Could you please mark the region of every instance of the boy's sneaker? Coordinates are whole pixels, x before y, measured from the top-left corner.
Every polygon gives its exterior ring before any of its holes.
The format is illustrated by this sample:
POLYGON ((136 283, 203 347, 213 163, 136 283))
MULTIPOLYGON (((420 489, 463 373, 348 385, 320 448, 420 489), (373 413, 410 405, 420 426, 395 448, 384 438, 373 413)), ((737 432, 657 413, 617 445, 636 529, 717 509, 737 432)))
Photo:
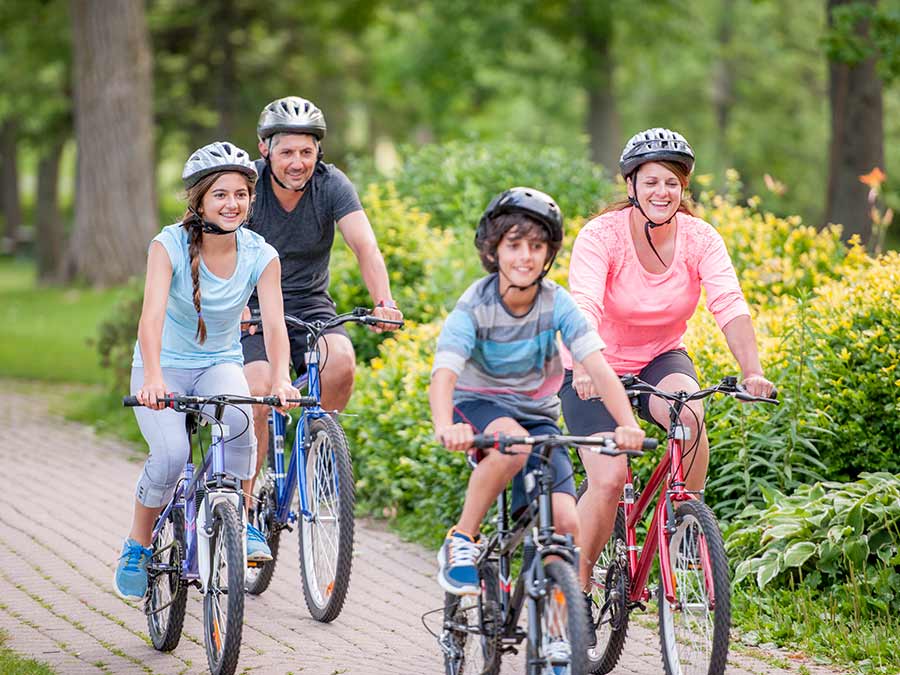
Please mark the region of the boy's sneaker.
POLYGON ((265 538, 259 530, 248 523, 246 526, 246 538, 247 560, 255 562, 265 562, 273 559, 270 549, 265 538))
POLYGON ((545 656, 549 665, 551 666, 551 672, 555 675, 570 672, 571 650, 569 642, 563 637, 551 637, 545 649, 545 656))
POLYGON ((119 558, 114 577, 114 589, 118 596, 126 600, 140 601, 146 593, 148 585, 147 566, 153 550, 144 547, 134 540, 127 538, 124 544, 122 553, 119 558))
POLYGON ((438 581, 442 588, 449 593, 456 595, 478 595, 481 591, 479 573, 475 563, 480 550, 476 542, 468 535, 455 529, 451 529, 437 555, 439 566, 438 581))

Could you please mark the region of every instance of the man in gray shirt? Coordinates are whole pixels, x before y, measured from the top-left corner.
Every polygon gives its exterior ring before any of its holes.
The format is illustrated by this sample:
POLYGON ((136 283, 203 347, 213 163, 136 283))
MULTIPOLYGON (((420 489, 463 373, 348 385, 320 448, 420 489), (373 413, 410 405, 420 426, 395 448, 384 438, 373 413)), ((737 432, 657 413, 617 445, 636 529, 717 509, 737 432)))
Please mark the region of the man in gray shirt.
MULTIPOLYGON (((327 133, 324 115, 312 102, 293 96, 273 101, 262 110, 257 129, 261 158, 255 162, 259 175, 249 228, 260 234, 278 251, 281 262, 284 311, 307 321, 335 317, 335 305, 328 292, 330 254, 336 226, 359 262, 362 276, 375 306, 374 316, 397 321, 403 317, 392 298, 387 270, 373 231, 354 187, 344 173, 333 165, 324 163, 321 143, 327 133)), ((318 341, 323 363, 327 358, 327 367, 322 372, 322 406, 327 410, 343 410, 351 396, 355 366, 355 352, 346 330, 339 327, 330 331, 318 341)), ((253 395, 263 395, 269 392, 271 375, 261 334, 253 330, 242 337, 246 377, 253 395)), ((258 445, 258 469, 265 457, 268 444, 267 407, 255 406, 254 424, 258 445)), ((292 361, 296 369, 303 372, 306 335, 292 328, 289 332, 292 361)), ((251 309, 259 308, 255 293, 250 302, 251 309)))

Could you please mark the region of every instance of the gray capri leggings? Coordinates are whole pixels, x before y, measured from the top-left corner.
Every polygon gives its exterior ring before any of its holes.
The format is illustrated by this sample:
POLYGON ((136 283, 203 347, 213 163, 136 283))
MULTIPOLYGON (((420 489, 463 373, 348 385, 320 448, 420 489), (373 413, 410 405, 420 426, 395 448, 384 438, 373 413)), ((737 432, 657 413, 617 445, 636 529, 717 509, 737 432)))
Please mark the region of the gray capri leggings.
MULTIPOLYGON (((149 454, 136 485, 136 499, 146 507, 161 507, 170 500, 188 458, 190 446, 185 427, 185 414, 168 409, 158 411, 143 407, 135 407, 134 411, 141 431, 149 446, 149 454)), ((162 373, 168 391, 197 396, 221 394, 249 395, 249 389, 241 365, 234 363, 222 363, 203 369, 162 368, 162 373)), ((225 444, 225 470, 229 475, 242 479, 249 479, 256 465, 256 441, 252 424, 251 406, 241 405, 244 415, 231 405, 224 408, 223 422, 230 427, 226 439, 233 438, 225 444)), ((133 366, 131 378, 131 391, 134 395, 143 383, 143 368, 133 366)))

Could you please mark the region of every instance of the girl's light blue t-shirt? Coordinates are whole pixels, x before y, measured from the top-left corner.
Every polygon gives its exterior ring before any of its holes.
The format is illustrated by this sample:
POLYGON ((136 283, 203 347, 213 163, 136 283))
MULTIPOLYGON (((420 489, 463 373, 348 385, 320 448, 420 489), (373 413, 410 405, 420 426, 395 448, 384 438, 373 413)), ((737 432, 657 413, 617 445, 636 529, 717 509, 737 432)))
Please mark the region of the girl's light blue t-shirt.
MULTIPOLYGON (((261 236, 243 226, 237 230, 237 263, 231 278, 223 279, 212 274, 201 259, 199 276, 202 315, 207 327, 207 338, 202 346, 196 338, 197 314, 193 304, 193 287, 191 277, 188 234, 180 222, 166 227, 152 240, 160 242, 168 253, 173 270, 163 329, 160 365, 165 368, 207 368, 223 362, 244 363, 240 340, 240 316, 264 269, 278 254, 261 236)), ((139 346, 136 342, 133 357, 133 367, 144 367, 139 346)))

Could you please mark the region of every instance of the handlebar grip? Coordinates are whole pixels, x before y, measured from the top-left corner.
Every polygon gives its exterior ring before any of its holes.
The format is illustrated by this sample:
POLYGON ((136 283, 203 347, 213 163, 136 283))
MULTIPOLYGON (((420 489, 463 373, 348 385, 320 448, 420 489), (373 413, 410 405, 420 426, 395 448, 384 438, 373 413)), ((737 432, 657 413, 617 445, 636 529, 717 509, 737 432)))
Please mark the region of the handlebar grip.
POLYGON ((648 438, 643 441, 642 446, 642 450, 655 450, 658 446, 658 440, 654 438, 648 438))
MULTIPOLYGON (((301 397, 297 399, 287 399, 287 402, 294 403, 299 403, 301 407, 313 407, 319 404, 319 401, 313 397, 301 397)), ((264 405, 275 406, 280 406, 280 400, 275 396, 267 396, 263 398, 264 405)))
POLYGON ((473 438, 472 446, 478 449, 486 449, 494 447, 499 441, 501 437, 499 434, 476 434, 473 438))
POLYGON ((124 407, 138 407, 142 405, 138 400, 136 396, 124 396, 122 402, 124 407))
POLYGON ((401 320, 397 320, 380 318, 370 315, 366 315, 362 320, 362 322, 368 325, 384 324, 396 326, 403 327, 405 321, 401 320))

